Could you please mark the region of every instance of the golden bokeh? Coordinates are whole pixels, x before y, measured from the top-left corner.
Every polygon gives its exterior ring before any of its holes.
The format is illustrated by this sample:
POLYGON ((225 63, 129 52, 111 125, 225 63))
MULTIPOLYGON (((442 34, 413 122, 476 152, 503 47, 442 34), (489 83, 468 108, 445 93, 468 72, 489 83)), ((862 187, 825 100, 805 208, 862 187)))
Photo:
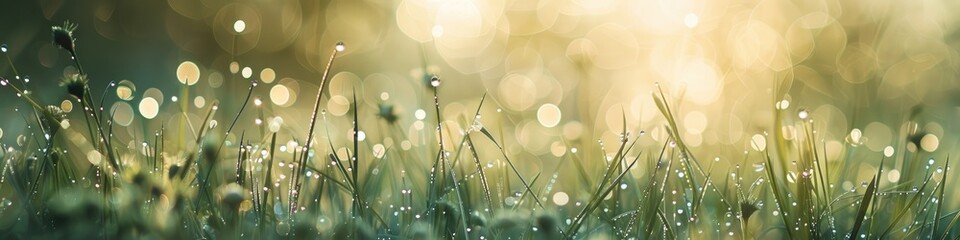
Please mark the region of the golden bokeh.
MULTIPOLYGON (((217 118, 237 113, 253 82, 250 104, 258 110, 243 113, 238 122, 262 124, 242 130, 259 129, 278 133, 282 141, 303 137, 329 55, 338 50, 320 105, 325 128, 317 128, 339 141, 347 137, 353 111, 377 158, 389 159, 391 150, 433 145, 437 113, 432 94, 437 93, 445 144, 454 149, 459 136, 483 127, 495 135, 509 154, 553 160, 566 158, 574 150, 592 157, 610 153, 624 132, 645 144, 664 143, 670 139, 669 125, 653 98, 662 96, 671 109, 682 143, 695 148, 693 153, 735 159, 774 148, 776 135, 788 141, 805 140, 807 130, 816 131, 818 145, 829 160, 843 159, 846 150, 898 158, 907 153, 938 151, 956 145, 960 67, 959 18, 953 15, 960 6, 953 1, 868 1, 814 0, 798 2, 723 0, 656 1, 652 0, 474 0, 322 1, 278 0, 265 1, 165 0, 144 17, 128 12, 138 6, 99 0, 84 8, 71 8, 58 1, 41 2, 44 21, 60 21, 76 11, 94 16, 81 20, 78 41, 83 58, 107 55, 84 63, 94 85, 116 80, 117 86, 106 94, 109 118, 119 125, 140 127, 138 119, 145 118, 144 129, 158 128, 160 120, 186 121, 209 107, 219 107, 217 118), (118 49, 134 41, 144 52, 107 48, 116 41, 118 49), (377 131, 388 118, 399 130, 377 131), (438 75, 443 84, 432 88, 429 78, 438 75), (479 121, 472 120, 485 93, 479 121), (189 107, 182 117, 167 112, 189 107), (114 58, 133 66, 116 67, 114 58), (924 110, 915 117, 910 115, 913 108, 924 110)), ((51 81, 80 72, 56 45, 47 41, 23 48, 24 39, 11 39, 10 57, 54 74, 34 81, 51 81)), ((82 106, 54 95, 44 97, 67 112, 82 106)), ((117 137, 125 140, 141 138, 139 130, 118 131, 117 137)), ((40 34, 13 29, 12 36, 40 34)), ((103 88, 91 88, 97 98, 103 88)), ((0 66, 0 73, 9 73, 7 66, 0 66)))
MULTIPOLYGON (((117 102, 109 109, 111 109, 110 113, 112 117, 114 122, 121 126, 129 126, 133 121, 135 114, 132 108, 129 103, 125 102, 117 102)), ((150 103, 148 103, 146 107, 150 107, 150 103)), ((144 112, 143 108, 141 108, 140 112, 144 112)), ((144 106, 141 102, 140 106, 144 106)), ((148 114, 147 112, 143 114, 148 114)))
POLYGON ((147 97, 140 101, 138 108, 140 113, 143 117, 147 119, 151 119, 155 118, 158 114, 160 109, 159 108, 159 103, 155 98, 147 97))
POLYGON ((190 86, 194 85, 199 80, 200 76, 200 70, 198 66, 194 63, 190 61, 184 61, 178 66, 177 71, 177 79, 183 84, 190 86))

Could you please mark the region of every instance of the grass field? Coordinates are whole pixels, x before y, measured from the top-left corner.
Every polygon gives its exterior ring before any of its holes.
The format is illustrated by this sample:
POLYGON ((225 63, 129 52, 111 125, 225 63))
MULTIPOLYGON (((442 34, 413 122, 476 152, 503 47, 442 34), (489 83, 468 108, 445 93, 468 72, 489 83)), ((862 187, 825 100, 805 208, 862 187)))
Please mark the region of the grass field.
MULTIPOLYGON (((399 78, 415 87, 381 87, 375 78, 346 80, 340 69, 351 68, 337 60, 351 49, 350 41, 320 46, 323 60, 312 79, 283 81, 272 70, 255 73, 233 53, 225 65, 182 60, 176 69, 176 92, 144 91, 151 82, 113 81, 102 85, 83 69, 99 63, 83 61, 85 56, 97 53, 77 45, 77 25, 68 22, 50 29, 55 48, 69 63, 58 88, 20 75, 8 52, 17 46, 2 46, 10 71, 0 71, 0 95, 12 98, 16 108, 2 122, 20 122, 24 128, 0 130, 0 239, 869 239, 960 239, 960 196, 956 192, 954 128, 937 102, 885 109, 880 113, 829 114, 836 108, 803 108, 820 100, 803 100, 792 79, 774 74, 758 114, 739 116, 757 126, 737 126, 736 141, 705 140, 707 128, 731 129, 696 110, 704 92, 692 84, 688 90, 657 82, 643 86, 650 93, 639 97, 655 115, 647 119, 626 103, 604 113, 587 107, 570 108, 553 104, 534 105, 521 97, 503 95, 503 89, 468 92, 454 86, 464 82, 444 77, 427 60, 409 77, 399 78), (207 89, 208 82, 217 77, 224 89, 207 89), (407 95, 412 101, 395 100, 407 95)), ((852 109, 874 109, 886 103, 856 101, 852 109)), ((569 105, 599 100, 588 92, 569 105)), ((235 49, 245 40, 238 34, 229 40, 235 49)), ((240 34, 247 24, 238 20, 231 26, 240 34)), ((690 28, 699 22, 684 19, 690 28)), ((948 69, 954 60, 943 60, 948 69)))

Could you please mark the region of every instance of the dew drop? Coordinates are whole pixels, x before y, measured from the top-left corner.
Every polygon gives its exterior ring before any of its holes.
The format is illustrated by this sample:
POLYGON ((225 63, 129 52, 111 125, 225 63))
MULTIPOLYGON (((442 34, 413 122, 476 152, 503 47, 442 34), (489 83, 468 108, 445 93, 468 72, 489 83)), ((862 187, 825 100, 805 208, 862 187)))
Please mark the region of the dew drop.
POLYGON ((478 132, 482 130, 484 126, 483 125, 479 118, 475 118, 472 124, 471 125, 470 131, 473 132, 478 132))

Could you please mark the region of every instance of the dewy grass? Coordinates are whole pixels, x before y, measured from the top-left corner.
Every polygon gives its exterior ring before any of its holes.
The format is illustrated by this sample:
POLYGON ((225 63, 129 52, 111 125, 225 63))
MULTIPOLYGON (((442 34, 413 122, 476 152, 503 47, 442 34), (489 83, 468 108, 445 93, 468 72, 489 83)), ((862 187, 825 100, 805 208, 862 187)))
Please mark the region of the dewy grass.
MULTIPOLYGON (((498 106, 484 95, 469 116, 459 119, 466 128, 458 129, 445 119, 439 78, 428 74, 422 88, 432 96, 431 106, 401 106, 432 108, 430 117, 420 117, 429 130, 419 136, 408 136, 392 103, 379 102, 374 112, 362 107, 355 88, 347 114, 328 116, 321 104, 336 54, 345 48, 338 42, 321 76, 310 115, 307 133, 268 131, 260 125, 247 126, 238 120, 246 116, 265 117, 265 110, 243 111, 258 85, 253 81, 238 111, 218 114, 219 101, 198 112, 203 123, 188 122, 190 131, 143 129, 142 145, 126 146, 112 133, 124 129, 111 123, 113 111, 106 115, 99 107, 109 103, 107 97, 93 103, 89 76, 81 72, 64 80, 64 91, 83 108, 80 116, 66 114, 58 107, 46 105, 32 96, 25 82, 12 82, 0 77, 0 94, 14 94, 31 108, 18 110, 27 126, 14 146, 3 146, 0 180, 0 238, 195 239, 589 239, 601 238, 640 239, 794 238, 799 239, 921 238, 952 239, 960 238, 960 218, 948 156, 941 167, 935 160, 895 163, 893 158, 855 159, 849 151, 838 161, 828 161, 820 129, 803 109, 797 117, 775 108, 772 134, 762 134, 765 147, 746 152, 740 160, 722 160, 696 154, 706 152, 688 145, 675 114, 682 105, 659 89, 652 97, 666 124, 661 127, 665 141, 645 144, 646 131, 628 128, 625 112, 621 122, 620 141, 615 144, 564 142, 570 147, 557 164, 546 168, 541 160, 517 152, 500 116, 480 114, 498 106), (371 146, 370 142, 401 141, 414 137, 423 143, 415 146, 371 146), (577 150, 591 144, 614 151, 609 155, 577 150), (904 169, 900 181, 887 181, 885 173, 904 169), (788 139, 779 129, 788 126, 798 129, 798 135, 788 139), (349 138, 330 133, 338 128, 350 129, 349 138), (873 174, 867 179, 852 173, 863 169, 873 174), (368 126, 364 118, 378 118, 378 126, 368 126), (217 128, 216 120, 231 123, 217 128)), ((72 24, 53 28, 54 43, 70 53, 76 68, 81 69, 72 24)), ((914 160, 940 155, 916 153, 906 156, 914 160)), ((904 144, 917 142, 912 132, 899 141, 904 144)))

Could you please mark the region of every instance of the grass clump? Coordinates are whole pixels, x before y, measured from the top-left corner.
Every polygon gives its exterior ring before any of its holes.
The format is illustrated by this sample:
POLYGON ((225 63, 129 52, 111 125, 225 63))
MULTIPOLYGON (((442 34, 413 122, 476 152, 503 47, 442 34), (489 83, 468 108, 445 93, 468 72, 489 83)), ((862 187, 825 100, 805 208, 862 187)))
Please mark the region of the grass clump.
MULTIPOLYGON (((27 86, 2 79, 4 94, 15 94, 32 108, 22 112, 28 125, 15 146, 3 146, 0 186, 0 238, 153 239, 453 239, 736 238, 858 238, 920 238, 953 239, 960 237, 959 214, 948 190, 949 161, 934 161, 938 155, 920 150, 903 153, 915 159, 933 157, 925 167, 922 163, 902 164, 900 181, 884 181, 885 172, 896 167, 889 158, 863 159, 848 157, 829 162, 814 122, 805 111, 796 116, 774 108, 774 133, 761 136, 741 160, 702 159, 685 142, 674 113, 679 106, 661 91, 652 96, 664 119, 667 141, 644 144, 645 130, 629 130, 624 116, 618 143, 569 143, 571 148, 612 147, 614 155, 569 152, 552 167, 509 150, 511 144, 498 129, 486 129, 481 113, 489 105, 484 95, 466 120, 442 118, 441 79, 431 74, 422 85, 432 96, 432 111, 423 123, 431 126, 417 147, 372 147, 364 136, 380 137, 376 142, 408 140, 393 103, 377 103, 378 109, 362 109, 355 95, 343 117, 328 117, 322 105, 326 82, 343 43, 336 43, 322 74, 306 131, 264 131, 264 126, 237 124, 246 115, 264 116, 263 110, 244 111, 258 83, 252 81, 246 97, 234 113, 220 113, 216 103, 196 114, 205 116, 190 131, 161 128, 132 130, 151 133, 131 146, 113 134, 118 128, 103 109, 105 98, 94 101, 89 79, 80 66, 73 31, 77 26, 69 24, 53 28, 54 43, 70 53, 79 73, 66 78, 61 85, 83 111, 72 115, 57 106, 43 106, 27 92, 27 86), (869 179, 850 173, 868 165, 877 166, 869 179), (330 136, 331 128, 350 128, 349 138, 330 136), (789 139, 778 129, 788 125, 800 131, 789 139), (360 125, 363 118, 380 118, 379 126, 360 125), (467 128, 453 129, 447 122, 458 121, 467 128), (225 128, 214 124, 220 120, 231 123, 225 128), (843 182, 863 183, 845 188, 843 182)), ((915 140, 908 134, 904 144, 915 140)))

